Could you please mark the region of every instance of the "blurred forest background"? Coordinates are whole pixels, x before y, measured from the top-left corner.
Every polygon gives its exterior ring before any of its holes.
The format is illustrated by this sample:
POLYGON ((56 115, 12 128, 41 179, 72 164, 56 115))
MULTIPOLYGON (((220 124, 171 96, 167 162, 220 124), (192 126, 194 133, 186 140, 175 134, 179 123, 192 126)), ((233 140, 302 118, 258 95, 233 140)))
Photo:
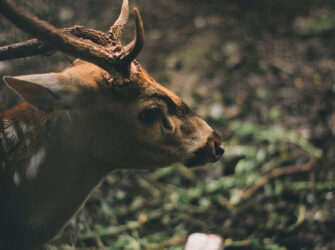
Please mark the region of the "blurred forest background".
MULTIPOLYGON (((144 0, 130 0, 131 6, 137 5, 141 12, 146 33, 146 41, 144 49, 138 58, 142 65, 156 80, 179 94, 187 103, 221 133, 224 139, 226 152, 221 162, 194 169, 178 165, 158 170, 134 171, 116 171, 110 174, 60 236, 42 249, 183 249, 186 238, 192 232, 216 233, 225 238, 225 249, 335 249, 335 139, 335 1, 321 0, 174 0, 165 1, 144 0)), ((17 0, 21 7, 59 27, 69 27, 76 24, 105 31, 117 18, 122 0, 33 0, 29 1, 17 0)), ((38 57, 0 62, 0 75, 13 75, 59 71, 71 62, 74 58, 58 53, 50 57, 38 57)), ((0 16, 0 46, 30 38, 0 16)), ((0 83, 0 110, 15 105, 19 100, 0 83)), ((133 37, 133 18, 131 17, 124 38, 125 43, 133 37)))

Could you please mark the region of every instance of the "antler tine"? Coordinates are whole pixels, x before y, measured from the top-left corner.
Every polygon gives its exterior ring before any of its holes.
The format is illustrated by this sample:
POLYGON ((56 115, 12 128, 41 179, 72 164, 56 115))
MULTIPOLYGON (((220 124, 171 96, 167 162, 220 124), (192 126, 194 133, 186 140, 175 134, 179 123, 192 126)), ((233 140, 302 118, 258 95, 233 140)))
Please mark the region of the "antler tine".
POLYGON ((24 31, 29 33, 48 45, 67 54, 80 58, 93 63, 99 66, 109 72, 115 72, 112 66, 120 62, 118 56, 111 54, 105 47, 95 44, 89 40, 77 38, 67 34, 48 23, 37 18, 22 10, 17 9, 11 0, 0 0, 0 11, 3 15, 17 26, 24 31))
POLYGON ((144 38, 144 31, 142 19, 139 10, 136 8, 133 9, 135 16, 136 29, 135 32, 135 37, 132 42, 131 42, 123 48, 123 55, 121 58, 121 62, 124 66, 124 64, 129 65, 133 61, 143 48, 145 36, 144 38))
POLYGON ((110 28, 108 32, 109 36, 110 34, 111 39, 117 43, 117 45, 121 45, 121 37, 126 24, 128 20, 129 14, 129 7, 128 0, 123 0, 123 1, 120 14, 118 18, 115 22, 110 28))

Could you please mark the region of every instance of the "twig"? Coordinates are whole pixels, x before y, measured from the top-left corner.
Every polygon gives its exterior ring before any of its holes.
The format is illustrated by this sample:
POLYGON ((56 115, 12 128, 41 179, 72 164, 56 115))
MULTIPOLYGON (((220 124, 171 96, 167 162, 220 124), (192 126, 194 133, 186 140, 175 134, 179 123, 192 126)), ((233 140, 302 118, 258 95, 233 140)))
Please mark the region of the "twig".
POLYGON ((299 227, 301 225, 302 225, 306 218, 306 207, 304 205, 300 205, 299 210, 299 212, 297 220, 294 224, 290 225, 287 229, 287 232, 289 232, 293 231, 299 227))
POLYGON ((184 244, 186 242, 186 238, 181 236, 176 235, 178 236, 173 236, 172 238, 165 240, 159 244, 161 250, 162 249, 166 249, 166 248, 180 244, 184 244))
POLYGON ((284 72, 288 74, 292 74, 294 72, 294 68, 293 65, 278 58, 274 58, 274 59, 271 63, 273 66, 284 72))
POLYGON ((237 241, 233 241, 232 239, 228 238, 229 239, 225 239, 224 244, 224 248, 229 247, 248 247, 252 245, 253 241, 252 239, 249 239, 237 241))
POLYGON ((293 173, 306 172, 312 169, 312 168, 317 161, 317 158, 313 157, 308 163, 302 166, 294 166, 282 168, 278 168, 273 170, 268 174, 262 177, 253 184, 253 186, 248 189, 245 190, 242 195, 243 198, 246 199, 250 198, 258 189, 262 187, 271 180, 280 176, 285 175, 291 174, 293 173))

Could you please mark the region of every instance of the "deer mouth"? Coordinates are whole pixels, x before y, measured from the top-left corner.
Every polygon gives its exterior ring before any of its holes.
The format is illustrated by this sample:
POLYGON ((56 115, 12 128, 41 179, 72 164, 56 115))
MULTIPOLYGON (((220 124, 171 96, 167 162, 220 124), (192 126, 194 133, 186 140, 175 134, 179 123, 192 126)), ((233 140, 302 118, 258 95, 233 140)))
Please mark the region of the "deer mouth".
POLYGON ((211 154, 208 154, 208 151, 204 148, 202 148, 195 152, 193 157, 188 159, 184 162, 184 165, 188 167, 195 167, 203 165, 207 163, 214 162, 218 161, 221 157, 221 155, 219 156, 215 156, 211 154))

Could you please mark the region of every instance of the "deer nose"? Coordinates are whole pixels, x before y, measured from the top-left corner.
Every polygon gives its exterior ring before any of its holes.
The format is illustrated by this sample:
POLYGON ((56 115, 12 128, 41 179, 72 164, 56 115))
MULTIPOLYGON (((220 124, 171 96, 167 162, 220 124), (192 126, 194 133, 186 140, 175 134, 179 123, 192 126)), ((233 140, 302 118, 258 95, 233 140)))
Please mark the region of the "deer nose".
POLYGON ((206 144, 202 147, 195 151, 193 157, 192 157, 188 159, 184 163, 185 165, 189 167, 198 166, 202 164, 204 164, 208 162, 214 162, 219 160, 223 154, 224 150, 222 142, 220 136, 214 131, 208 138, 206 144))
POLYGON ((222 143, 218 144, 216 141, 214 144, 216 156, 217 160, 221 158, 221 157, 224 153, 223 143, 222 145, 222 143))
POLYGON ((210 144, 212 147, 212 151, 215 158, 215 160, 219 160, 224 153, 224 149, 220 136, 214 131, 212 135, 209 139, 211 141, 210 144))

